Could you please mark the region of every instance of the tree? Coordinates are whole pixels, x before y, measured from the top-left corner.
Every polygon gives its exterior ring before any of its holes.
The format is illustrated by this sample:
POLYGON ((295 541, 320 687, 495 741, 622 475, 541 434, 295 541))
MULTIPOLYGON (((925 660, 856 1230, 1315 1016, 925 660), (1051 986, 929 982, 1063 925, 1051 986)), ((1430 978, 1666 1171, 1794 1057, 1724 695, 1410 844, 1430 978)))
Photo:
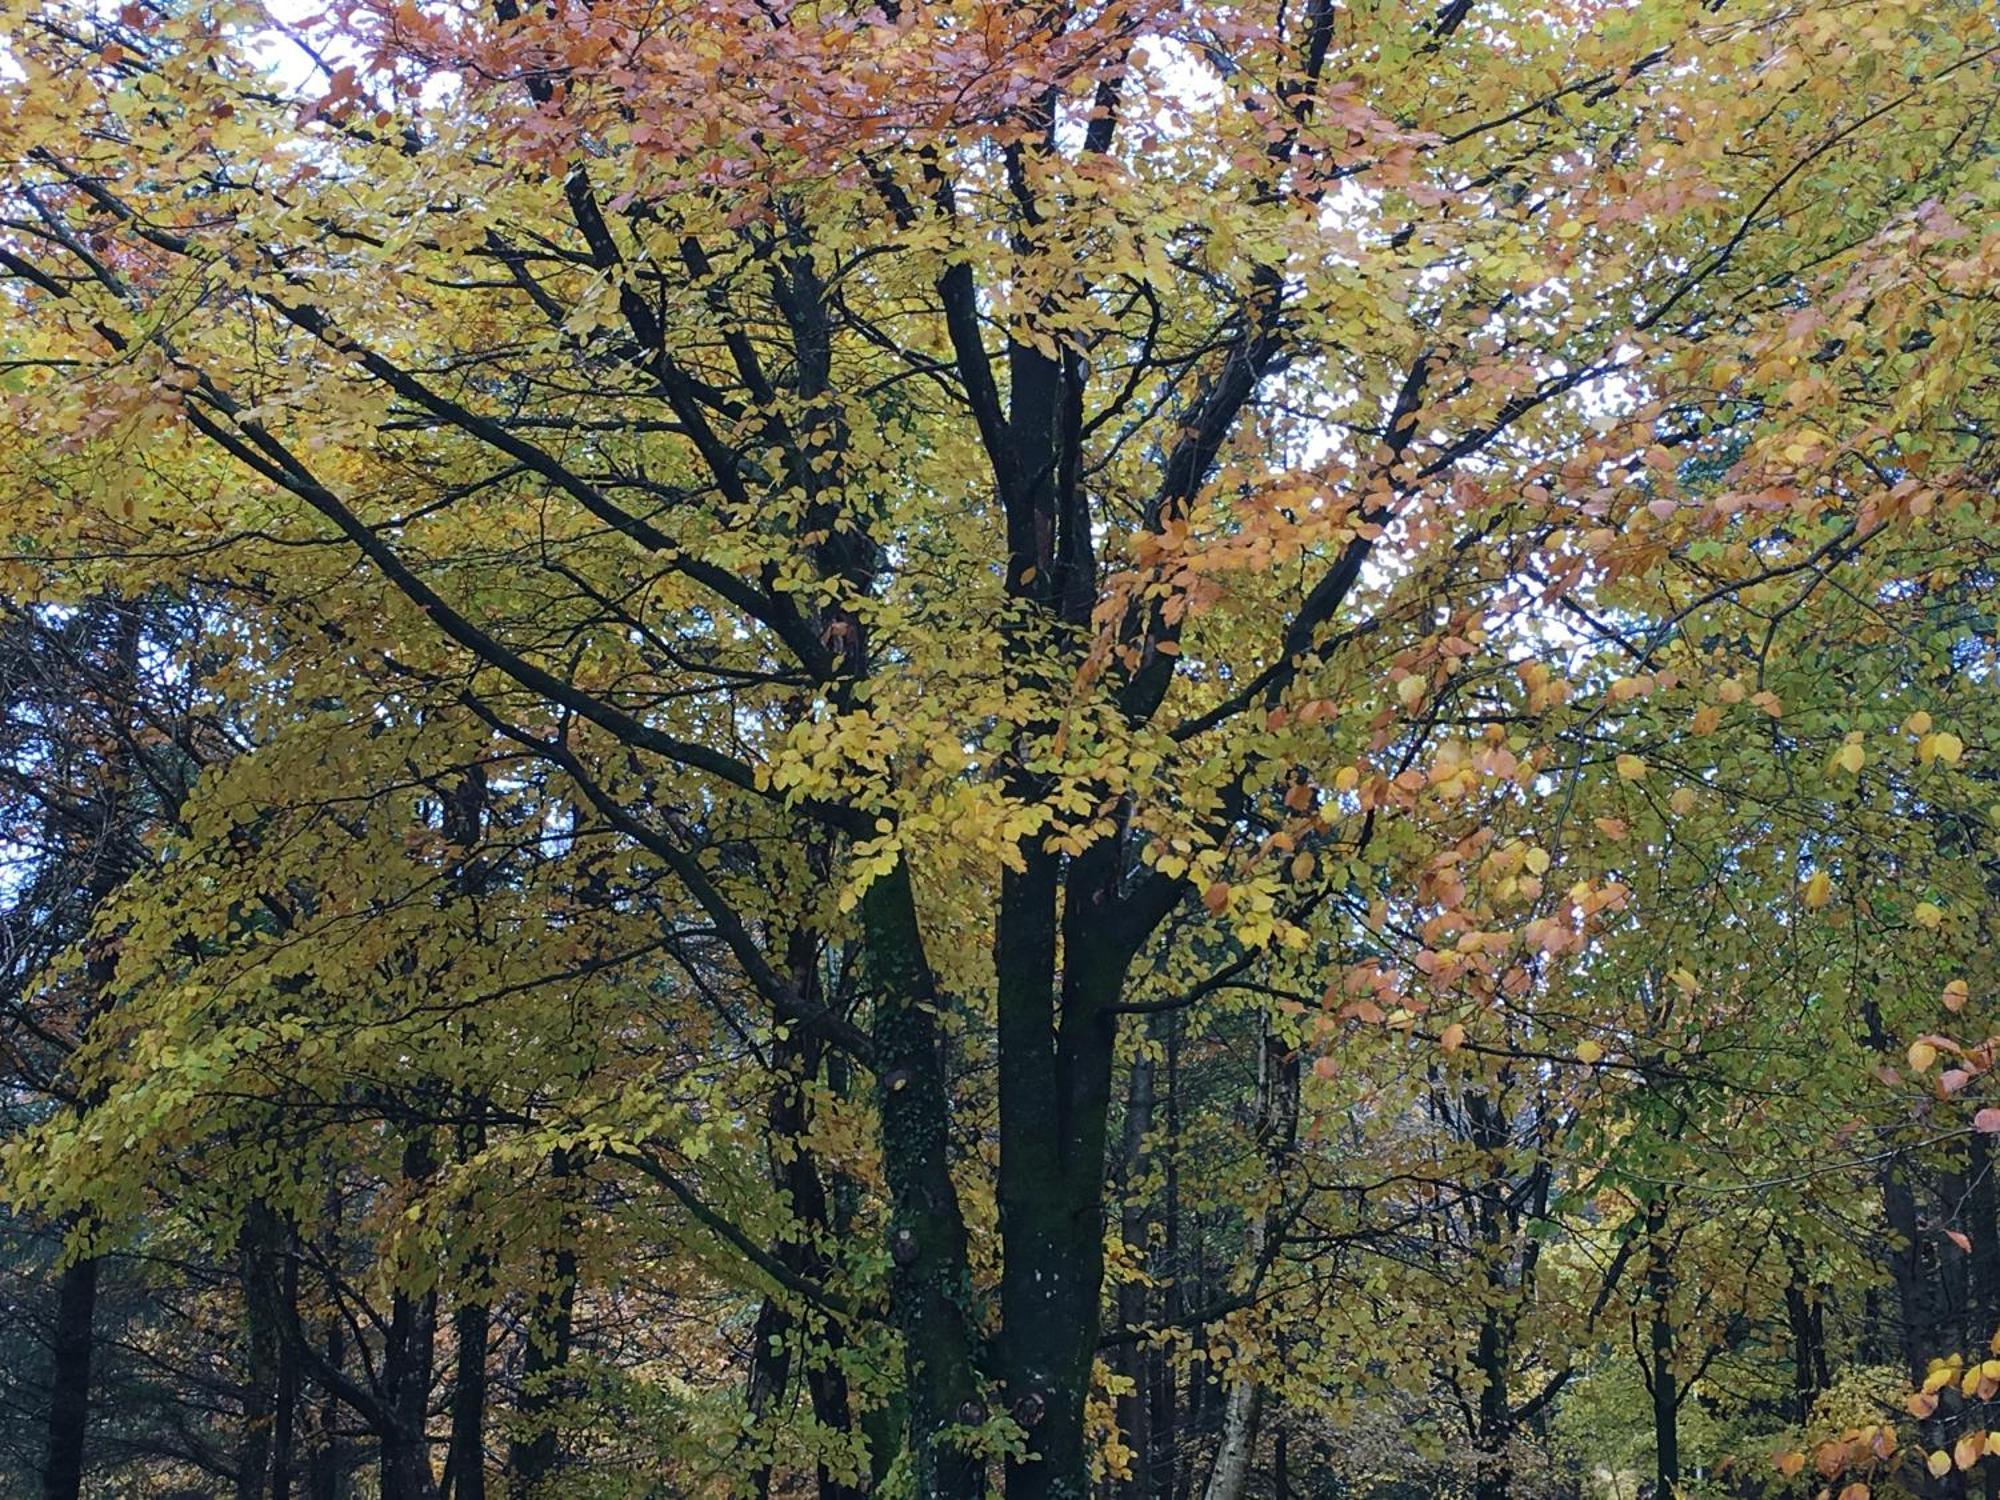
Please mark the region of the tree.
MULTIPOLYGON (((851 1112, 864 1077, 871 1120, 851 1175, 876 1185, 874 1267, 762 1249, 742 1223, 770 1206, 771 1176, 710 1168, 733 1192, 718 1212, 683 1114, 598 1106, 599 1058, 461 1164, 588 1155, 595 1192, 648 1181, 734 1255, 733 1275, 841 1327, 807 1355, 824 1371, 870 1332, 881 1280, 898 1354, 886 1383, 915 1493, 976 1495, 997 1460, 1015 1500, 1085 1492, 1123 1019, 1244 984, 1327 999, 1275 1033, 1285 1049, 1430 1016, 1449 1054, 1616 928, 1632 890, 1616 847, 1568 847, 1547 780, 1614 797, 1653 772, 1639 711, 1591 758, 1559 711, 1591 679, 1574 644, 1644 611, 1649 633, 1610 704, 1701 688, 1715 662, 1685 642, 1711 604, 1802 591, 1902 539, 1963 539, 1990 513, 1991 439, 1963 414, 1989 392, 1991 18, 1967 5, 1400 8, 933 5, 441 9, 364 2, 317 19, 141 3, 119 12, 32 3, 5 11, 6 292, 21 342, 0 500, 23 544, 8 587, 38 598, 63 577, 130 592, 216 574, 305 624, 244 694, 289 707, 190 813, 183 868, 242 873, 193 893, 220 927, 136 895, 120 980, 152 994, 131 1016, 175 1081, 210 1096, 197 1067, 253 1071, 304 1040, 266 1025, 287 982, 346 999, 340 1045, 289 1097, 359 1097, 393 1136, 349 1137, 389 1204, 429 1201, 443 1172, 430 1132, 497 1127, 511 1062, 553 1069, 552 1009, 422 1032, 450 1105, 395 1072, 401 1021, 372 1006, 471 964, 419 888, 456 856, 402 857, 426 779, 507 757, 566 869, 522 873, 507 960, 639 924, 687 970, 674 1010, 851 1112), (242 1026, 226 1030, 175 987, 244 973, 242 1026), (315 931, 289 976, 258 948, 301 913, 315 931), (1728 471, 1706 488, 1677 472, 1690 456, 1728 471)), ((40 1199, 144 1196, 131 1175, 187 1130, 166 1080, 138 1080, 105 1048, 100 1085, 149 1152, 46 1131, 20 1159, 40 1199)), ((1485 1129, 1486 1264, 1514 1252, 1512 1164, 1485 1129)), ((546 1221, 555 1308, 574 1298, 572 1185, 546 1221)), ((391 1254, 392 1327, 424 1322, 429 1272, 391 1254)), ((624 1041, 632 997, 609 982, 605 1034, 624 1041)), ((1495 1093, 1457 1100, 1505 1133, 1495 1093)))

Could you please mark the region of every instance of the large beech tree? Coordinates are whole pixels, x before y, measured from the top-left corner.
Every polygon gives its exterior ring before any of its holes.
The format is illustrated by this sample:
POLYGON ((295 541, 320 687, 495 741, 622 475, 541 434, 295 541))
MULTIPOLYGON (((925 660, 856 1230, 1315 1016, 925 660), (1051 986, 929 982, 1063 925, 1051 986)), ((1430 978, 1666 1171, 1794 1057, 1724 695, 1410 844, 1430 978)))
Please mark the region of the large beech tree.
MULTIPOLYGON (((0 487, 10 593, 38 601, 198 580, 253 602, 285 647, 258 685, 271 737, 194 798, 189 850, 266 859, 243 896, 287 924, 340 882, 275 854, 259 807, 409 785, 505 774, 550 833, 616 850, 618 880, 566 872, 545 900, 702 949, 688 993, 757 1047, 782 1047, 773 1129, 873 1097, 854 1180, 880 1179, 873 1249, 900 1364, 869 1442, 904 1449, 916 1494, 1079 1497, 1089 1488, 1121 1025, 1241 987, 1275 998, 1251 1159, 1281 1180, 1295 1154, 1299 1050, 1357 1024, 1424 1029, 1442 1058, 1538 1050, 1506 1021, 1623 918, 1633 885, 1613 836, 1566 845, 1554 786, 1613 800, 1657 770, 1642 709, 1689 695, 1783 715, 1756 651, 1687 640, 1726 600, 1783 598, 1885 586, 1878 554, 1965 542, 1991 517, 1994 25, 1979 3, 1340 6, 1002 3, 347 3, 303 20, 256 5, 6 3, 0 10, 0 272, 9 327, 0 487)), ((872 1284, 808 1238, 774 1256, 687 1185, 691 1123, 628 1110, 584 1140, 523 1133, 496 1159, 552 1180, 542 1245, 569 1326, 579 1150, 661 1184, 798 1315, 870 1336, 872 1284)), ((1501 1447, 1538 1406, 1504 1390, 1523 1209, 1506 1076, 1433 1106, 1464 1123, 1490 1348, 1470 1351, 1475 1442, 1501 1447)), ((80 1056, 125 1134, 47 1131, 18 1160, 52 1208, 132 1177, 131 1140, 181 1141, 143 1067, 109 1045, 80 1056)), ((120 971, 132 987, 243 932, 188 934, 186 905, 132 921, 120 971)), ((496 1095, 531 1023, 468 1003, 453 1045, 499 1049, 451 1097, 496 1095)), ((390 924, 370 957, 383 984, 423 971, 422 933, 390 924)), ((444 1171, 408 1098, 400 1169, 401 1193, 444 1171)), ((790 1212, 831 1221, 789 1147, 776 1164, 790 1212)), ((377 879, 408 830, 377 816, 355 881, 377 879)), ((1634 1179, 1630 1199, 1665 1264, 1670 1203, 1634 1179)), ((462 839, 444 826, 430 869, 471 903, 462 839)), ((1281 1256, 1286 1215, 1253 1202, 1252 1260, 1281 1256)), ((1249 1389, 1229 1392, 1226 1444, 1255 1438, 1249 1389)), ((825 1422, 875 1398, 819 1386, 825 1422)), ((1957 736, 1929 739, 1924 767, 1964 758, 1957 736)), ((284 1037, 233 1032, 230 1063, 284 1037)))

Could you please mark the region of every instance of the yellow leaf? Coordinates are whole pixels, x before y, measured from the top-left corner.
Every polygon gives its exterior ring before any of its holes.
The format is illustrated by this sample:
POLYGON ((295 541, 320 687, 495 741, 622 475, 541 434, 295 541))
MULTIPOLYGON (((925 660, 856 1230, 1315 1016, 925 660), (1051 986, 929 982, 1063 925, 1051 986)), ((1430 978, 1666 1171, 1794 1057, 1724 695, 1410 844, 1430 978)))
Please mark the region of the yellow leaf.
POLYGON ((1914 907, 1912 914, 1913 920, 1920 926, 1933 931, 1941 924, 1944 914, 1941 908, 1929 901, 1921 901, 1914 907))
POLYGON ((1933 723, 1931 715, 1927 712, 1919 710, 1908 717, 1903 725, 1905 732, 1915 736, 1922 736, 1929 733, 1933 723))
POLYGON ((1821 908, 1829 903, 1832 891, 1830 877, 1825 870, 1817 870, 1809 877, 1804 886, 1804 903, 1810 908, 1821 908))
POLYGON ((1675 790, 1669 798, 1669 807, 1678 816, 1687 816, 1692 813, 1698 804, 1698 796, 1692 788, 1682 787, 1675 790))
POLYGON ((1988 1435, 1983 1431, 1974 1431, 1962 1435, 1954 1446, 1952 1455, 1955 1466, 1961 1471, 1969 1469, 1978 1462, 1985 1450, 1988 1435))
POLYGON ((1646 762, 1640 757, 1630 754, 1621 754, 1616 759, 1615 765, 1617 773, 1622 779, 1635 782, 1642 779, 1647 775, 1648 769, 1646 762))
POLYGON ((1941 1478, 1950 1472, 1952 1467, 1951 1455, 1942 1450, 1933 1450, 1926 1459, 1926 1468, 1932 1477, 1941 1478))
POLYGON ((1920 1040, 1911 1044, 1907 1053, 1907 1059, 1911 1068, 1918 1073, 1926 1072, 1937 1060, 1937 1049, 1928 1041, 1920 1040))
POLYGON ((1576 1054, 1578 1061, 1586 1065, 1593 1065, 1600 1061, 1604 1055, 1604 1048, 1593 1040, 1586 1039, 1577 1045, 1576 1054))
POLYGON ((1931 736, 1933 758, 1948 765, 1958 765, 1963 753, 1963 743, 1958 735, 1948 732, 1941 731, 1931 736))
POLYGON ((1850 774, 1859 775, 1866 762, 1866 752, 1859 742, 1850 742, 1843 745, 1834 758, 1834 764, 1850 774))
POLYGON ((1466 1041, 1466 1029, 1461 1023, 1453 1022, 1445 1027, 1439 1034, 1439 1045, 1446 1054, 1455 1053, 1466 1041))
POLYGON ((1947 1010, 1956 1013, 1964 1007, 1969 998, 1969 987, 1966 980, 1958 979, 1945 984, 1942 996, 1942 1003, 1947 1010))

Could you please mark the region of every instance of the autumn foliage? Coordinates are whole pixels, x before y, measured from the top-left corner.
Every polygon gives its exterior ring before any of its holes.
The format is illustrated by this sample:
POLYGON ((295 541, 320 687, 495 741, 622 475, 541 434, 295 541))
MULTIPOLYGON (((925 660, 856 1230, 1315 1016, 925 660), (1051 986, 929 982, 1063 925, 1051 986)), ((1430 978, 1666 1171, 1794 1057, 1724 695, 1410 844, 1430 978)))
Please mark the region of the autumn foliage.
POLYGON ((1373 5, 871 0, 348 0, 326 7, 0 0, 0 642, 3 851, 5 1313, 42 1352, 8 1380, 0 1493, 484 1500, 487 1495, 1314 1497, 1994 1493, 2000 1317, 1995 548, 2000 457, 2000 28, 1978 0, 1373 5))

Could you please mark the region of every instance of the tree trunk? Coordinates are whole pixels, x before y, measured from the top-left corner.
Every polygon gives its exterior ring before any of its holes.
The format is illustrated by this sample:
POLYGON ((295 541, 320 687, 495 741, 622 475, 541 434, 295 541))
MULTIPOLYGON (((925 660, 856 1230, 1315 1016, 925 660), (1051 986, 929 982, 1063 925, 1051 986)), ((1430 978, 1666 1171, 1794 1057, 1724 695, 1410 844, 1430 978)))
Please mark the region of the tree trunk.
POLYGON ((1809 1421, 1818 1397, 1830 1383, 1825 1338, 1822 1300, 1809 1282, 1794 1246, 1788 1243, 1787 1250, 1791 1271, 1785 1294, 1788 1320, 1793 1346, 1794 1380, 1794 1418, 1801 1426, 1809 1421))
MULTIPOLYGON (((428 1414, 435 1353, 437 1294, 433 1289, 414 1296, 399 1288, 392 1295, 390 1324, 383 1343, 381 1385, 388 1420, 380 1434, 381 1500, 431 1500, 437 1489, 431 1468, 428 1414)), ((406 1141, 401 1168, 406 1181, 417 1182, 431 1175, 432 1161, 429 1143, 420 1128, 406 1141)))
POLYGON ((278 1290, 274 1218, 261 1203, 251 1204, 238 1236, 239 1275, 244 1301, 247 1358, 244 1388, 242 1431, 237 1452, 235 1492, 239 1500, 261 1500, 269 1492, 277 1396, 280 1337, 276 1323, 278 1290))
POLYGON ((1054 984, 1051 933, 1057 886, 1054 857, 1031 848, 1025 871, 1004 882, 997 954, 1000 964, 1000 1168, 998 1189, 1002 1243, 1002 1333, 995 1355, 1013 1413, 1026 1433, 1027 1456, 1006 1469, 1008 1500, 1081 1500, 1089 1491, 1085 1406, 1101 1330, 1106 1155, 1118 1002, 1132 951, 1129 938, 1112 925, 1121 843, 1107 838, 1071 860, 1061 887, 1061 975, 1054 984))
MULTIPOLYGON (((1259 1053, 1256 1125, 1264 1184, 1282 1185, 1296 1143, 1300 1080, 1299 1057, 1267 1021, 1259 1053)), ((1242 1500, 1248 1483, 1263 1405, 1263 1387, 1252 1373, 1232 1370, 1224 1406, 1221 1438, 1204 1493, 1204 1500, 1242 1500)), ((1246 1243, 1246 1263, 1250 1277, 1257 1278, 1278 1252, 1281 1229, 1278 1201, 1266 1201, 1251 1215, 1246 1243)))
MULTIPOLYGON (((560 1381, 571 1359, 577 1268, 566 1201, 558 1230, 558 1242, 546 1257, 542 1284, 536 1291, 525 1337, 519 1410, 525 1435, 509 1446, 510 1495, 532 1496, 560 1467, 562 1456, 556 1411, 563 1394, 560 1381)), ((550 1173, 558 1193, 568 1197, 573 1169, 568 1153, 560 1148, 550 1153, 550 1173)))
POLYGON ((872 882, 860 901, 868 982, 874 1003, 873 1033, 884 1169, 890 1197, 891 1310, 903 1341, 912 1483, 918 1500, 971 1500, 985 1492, 984 1464, 958 1439, 952 1429, 981 1425, 987 1417, 974 1360, 972 1285, 966 1230, 950 1168, 950 1105, 935 1015, 939 995, 922 946, 908 868, 901 863, 872 882))
MULTIPOLYGON (((445 1481, 453 1500, 485 1500, 485 1428, 490 1307, 490 1257, 477 1245, 471 1252, 453 1316, 455 1360, 445 1481)), ((479 895, 490 867, 473 858, 485 824, 489 789, 484 768, 476 762, 465 769, 444 804, 441 829, 452 850, 451 876, 454 895, 463 902, 479 895)), ((470 1161, 484 1148, 486 1100, 470 1089, 460 1095, 466 1118, 458 1128, 455 1149, 459 1163, 470 1161)), ((469 1049, 476 1040, 476 1028, 469 1020, 463 1024, 463 1041, 469 1049)))
MULTIPOLYGON (((322 1391, 315 1405, 314 1435, 305 1478, 305 1500, 345 1500, 349 1460, 340 1431, 341 1398, 322 1381, 322 1391)), ((329 1266, 338 1264, 344 1204, 337 1183, 330 1181, 325 1194, 319 1252, 329 1266)), ((325 1316, 319 1354, 325 1370, 337 1378, 346 1374, 347 1344, 339 1310, 330 1308, 325 1316)))
POLYGON ((1485 1174, 1474 1197, 1475 1229, 1483 1253, 1486 1296, 1473 1363, 1481 1381, 1476 1412, 1475 1450, 1479 1466, 1475 1486, 1476 1500, 1509 1500, 1513 1477, 1510 1451, 1515 1432, 1515 1418, 1508 1394, 1508 1377, 1512 1366, 1514 1325, 1508 1309, 1516 1292, 1508 1284, 1506 1245, 1508 1235, 1507 1120, 1503 1102, 1484 1093, 1472 1093, 1465 1100, 1470 1142, 1481 1152, 1485 1174))
POLYGON ((1650 1324, 1650 1380, 1656 1456, 1656 1494, 1660 1500, 1670 1500, 1678 1494, 1681 1475, 1678 1438, 1679 1385, 1675 1368, 1675 1340, 1669 1305, 1672 1281, 1664 1250, 1657 1245, 1648 1278, 1652 1304, 1650 1324))
MULTIPOLYGON (((1182 1264, 1180 1174, 1181 1117, 1179 1067, 1182 1019, 1178 1010, 1165 1017, 1166 1131, 1162 1213, 1165 1228, 1159 1259, 1166 1281, 1162 1312, 1167 1325, 1177 1325, 1185 1310, 1185 1269, 1182 1264)), ((1180 1406, 1177 1376, 1172 1362, 1156 1349, 1151 1360, 1152 1452, 1141 1459, 1147 1466, 1149 1496, 1156 1500, 1175 1500, 1179 1493, 1179 1444, 1180 1406)))
POLYGON ((452 1500, 485 1500, 485 1419, 488 1385, 486 1368, 490 1315, 484 1301, 464 1301, 456 1308, 453 1320, 456 1356, 451 1412, 451 1432, 447 1470, 452 1500))
POLYGON ((2000 1332, 2000 1183, 1995 1183, 1995 1160, 1989 1136, 1975 1131, 1967 1140, 1967 1187, 1964 1200, 1965 1230, 1972 1244, 1968 1256, 1968 1307, 1965 1343, 1969 1349, 1982 1348, 2000 1332))
MULTIPOLYGON (((277 1376, 269 1491, 271 1500, 290 1500, 295 1459, 297 1417, 300 1394, 300 1372, 297 1354, 289 1340, 280 1339, 277 1350, 277 1376)), ((281 1316, 289 1322, 297 1319, 298 1265, 292 1231, 288 1230, 278 1282, 278 1293, 282 1302, 281 1316)))
POLYGON ((96 1257, 83 1257, 69 1263, 59 1275, 56 1317, 52 1339, 53 1363, 42 1486, 43 1500, 79 1500, 90 1397, 93 1328, 100 1264, 96 1257))
MULTIPOLYGON (((1155 1096, 1155 1064, 1150 1055, 1143 1053, 1132 1063, 1127 1092, 1122 1155, 1125 1166, 1125 1188, 1119 1235, 1130 1253, 1149 1265, 1152 1216, 1143 1192, 1151 1169, 1148 1143, 1153 1127, 1155 1096)), ((1144 1500, 1149 1492, 1149 1460, 1153 1450, 1152 1348, 1145 1341, 1129 1339, 1119 1346, 1118 1369, 1131 1388, 1117 1399, 1117 1418, 1123 1441, 1132 1451, 1131 1476, 1119 1489, 1128 1500, 1144 1500)), ((1128 1329, 1146 1322, 1149 1310, 1149 1288, 1142 1282, 1126 1281, 1117 1288, 1118 1321, 1128 1329)))
POLYGON ((1234 1377, 1229 1383, 1223 1409, 1222 1435, 1204 1492, 1204 1500, 1241 1500, 1247 1486, 1263 1404, 1263 1388, 1256 1380, 1234 1377))

